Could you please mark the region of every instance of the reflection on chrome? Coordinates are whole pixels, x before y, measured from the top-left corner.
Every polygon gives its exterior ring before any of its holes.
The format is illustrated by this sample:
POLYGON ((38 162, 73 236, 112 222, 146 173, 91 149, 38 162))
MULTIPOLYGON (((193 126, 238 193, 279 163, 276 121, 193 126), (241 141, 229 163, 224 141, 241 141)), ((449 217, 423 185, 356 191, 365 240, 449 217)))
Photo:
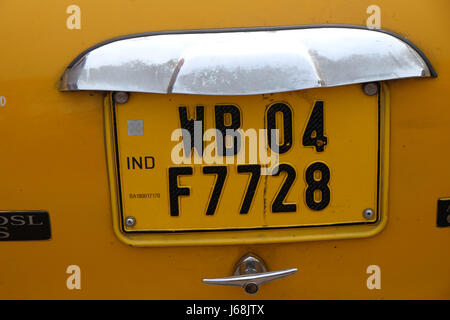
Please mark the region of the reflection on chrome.
POLYGON ((389 33, 350 26, 332 27, 319 26, 312 28, 291 28, 266 31, 249 29, 248 31, 213 31, 141 35, 124 39, 114 40, 94 48, 78 58, 66 70, 61 79, 60 91, 91 90, 218 95, 244 95, 281 92, 320 87, 327 87, 402 78, 436 76, 431 66, 421 52, 407 41, 389 33))

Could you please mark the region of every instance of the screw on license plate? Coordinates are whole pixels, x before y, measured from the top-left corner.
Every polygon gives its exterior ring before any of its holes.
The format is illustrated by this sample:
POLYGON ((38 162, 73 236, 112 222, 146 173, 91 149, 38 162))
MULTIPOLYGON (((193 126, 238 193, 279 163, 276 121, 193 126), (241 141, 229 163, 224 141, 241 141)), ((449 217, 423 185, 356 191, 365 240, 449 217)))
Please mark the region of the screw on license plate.
POLYGON ((116 92, 113 94, 113 98, 116 103, 119 104, 123 104, 127 102, 129 98, 129 94, 126 92, 125 92, 119 91, 121 92, 116 92))
POLYGON ((136 223, 136 219, 134 217, 130 216, 126 218, 125 221, 125 225, 129 227, 131 227, 135 226, 136 223))
POLYGON ((368 220, 373 218, 374 216, 374 211, 372 209, 368 208, 363 211, 363 217, 368 220))
POLYGON ((369 96, 373 96, 377 94, 378 92, 378 84, 373 82, 369 83, 365 83, 363 86, 363 90, 365 94, 369 96))

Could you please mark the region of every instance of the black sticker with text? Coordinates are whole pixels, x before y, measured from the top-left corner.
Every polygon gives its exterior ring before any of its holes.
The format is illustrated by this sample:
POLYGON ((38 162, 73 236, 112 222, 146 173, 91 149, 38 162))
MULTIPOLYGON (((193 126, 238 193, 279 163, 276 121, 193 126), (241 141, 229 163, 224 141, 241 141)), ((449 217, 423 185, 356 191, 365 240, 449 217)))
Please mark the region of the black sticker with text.
POLYGON ((48 212, 44 211, 11 211, 7 212, 0 212, 0 241, 9 241, 32 240, 47 240, 51 238, 50 218, 48 212))
POLYGON ((440 227, 450 227, 450 198, 440 198, 442 199, 438 199, 437 221, 437 226, 440 227))

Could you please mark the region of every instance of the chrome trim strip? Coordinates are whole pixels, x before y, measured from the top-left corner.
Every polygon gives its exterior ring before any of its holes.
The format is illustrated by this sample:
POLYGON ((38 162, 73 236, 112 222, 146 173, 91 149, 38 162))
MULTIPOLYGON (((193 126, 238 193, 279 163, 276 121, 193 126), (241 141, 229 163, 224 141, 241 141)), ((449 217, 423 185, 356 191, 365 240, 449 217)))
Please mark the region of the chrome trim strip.
POLYGON ((321 26, 259 28, 247 29, 199 30, 134 35, 110 40, 88 50, 74 60, 61 77, 60 91, 90 90, 217 95, 246 95, 289 91, 320 87, 326 87, 412 77, 433 77, 437 76, 431 65, 421 51, 407 40, 389 32, 353 26, 321 26))

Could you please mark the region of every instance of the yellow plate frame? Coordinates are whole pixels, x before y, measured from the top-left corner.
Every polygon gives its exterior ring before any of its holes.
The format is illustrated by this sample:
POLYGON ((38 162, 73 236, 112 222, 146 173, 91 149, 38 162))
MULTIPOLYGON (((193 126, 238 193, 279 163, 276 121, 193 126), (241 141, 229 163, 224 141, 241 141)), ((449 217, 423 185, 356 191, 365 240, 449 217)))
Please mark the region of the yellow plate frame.
POLYGON ((122 223, 118 193, 118 179, 116 162, 114 138, 112 104, 112 93, 108 93, 104 100, 104 118, 106 150, 111 200, 112 218, 114 232, 119 239, 126 244, 139 247, 152 246, 157 246, 161 247, 170 246, 219 245, 256 244, 265 243, 278 243, 340 239, 353 239, 373 236, 381 232, 387 223, 389 168, 390 116, 390 96, 389 89, 386 83, 380 82, 380 148, 379 193, 378 206, 379 218, 377 223, 337 226, 330 226, 303 228, 271 229, 267 230, 247 230, 239 231, 195 232, 157 233, 123 233, 122 223))

